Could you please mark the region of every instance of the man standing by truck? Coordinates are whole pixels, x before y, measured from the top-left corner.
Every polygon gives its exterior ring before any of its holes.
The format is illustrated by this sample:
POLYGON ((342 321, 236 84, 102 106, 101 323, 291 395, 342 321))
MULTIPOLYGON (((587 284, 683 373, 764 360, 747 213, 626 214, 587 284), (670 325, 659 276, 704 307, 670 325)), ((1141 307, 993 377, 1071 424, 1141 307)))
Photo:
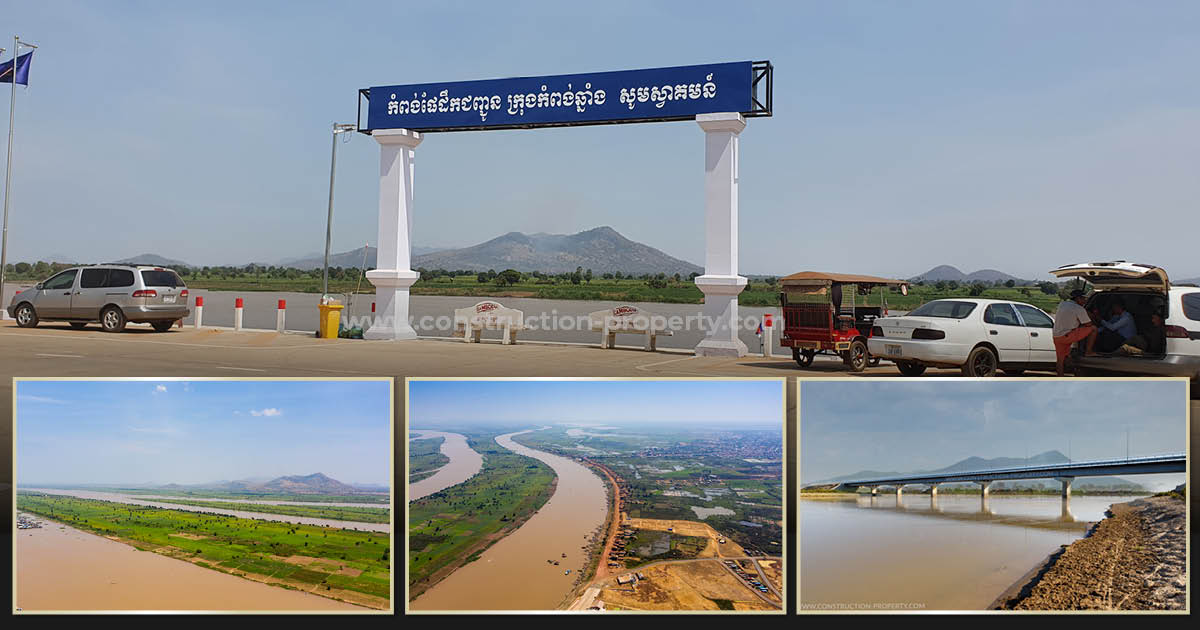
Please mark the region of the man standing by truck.
POLYGON ((1065 360, 1074 344, 1088 339, 1096 334, 1096 328, 1089 314, 1085 308, 1086 298, 1085 292, 1081 289, 1076 289, 1071 292, 1069 299, 1060 303, 1054 317, 1053 339, 1056 355, 1056 368, 1057 376, 1061 377, 1065 375, 1065 360))

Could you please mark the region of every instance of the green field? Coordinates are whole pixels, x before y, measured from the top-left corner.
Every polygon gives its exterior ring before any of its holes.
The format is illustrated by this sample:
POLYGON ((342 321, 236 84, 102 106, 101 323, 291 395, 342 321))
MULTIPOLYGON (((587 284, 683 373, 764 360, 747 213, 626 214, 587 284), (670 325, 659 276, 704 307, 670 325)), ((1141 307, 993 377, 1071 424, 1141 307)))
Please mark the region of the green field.
POLYGON ((329 507, 298 505, 247 504, 216 501, 206 501, 171 499, 154 499, 155 502, 233 510, 349 521, 372 523, 390 523, 390 508, 376 508, 333 506, 329 507))
MULTIPOLYGON (((412 294, 485 297, 529 297, 551 299, 701 304, 703 295, 689 277, 663 274, 645 274, 634 277, 595 273, 590 280, 568 274, 519 273, 508 279, 497 279, 496 269, 482 274, 463 271, 419 269, 421 277, 411 289, 412 294)), ((322 269, 306 270, 247 264, 242 267, 205 267, 176 269, 190 288, 219 291, 259 291, 319 293, 322 286, 322 269)), ((941 282, 911 285, 908 297, 892 291, 887 296, 889 308, 907 311, 933 299, 970 296, 1024 301, 1052 313, 1061 299, 1058 294, 1065 285, 1056 285, 1048 295, 1037 286, 982 286, 974 288, 966 284, 941 282)), ((778 306, 779 285, 776 278, 751 279, 738 301, 743 306, 778 306)), ((329 293, 374 293, 373 285, 361 277, 361 269, 335 267, 330 269, 329 293)), ((73 265, 39 263, 35 265, 11 264, 8 278, 15 282, 37 282, 73 265)), ((870 296, 853 298, 861 305, 864 299, 874 306, 879 304, 879 292, 870 296)))
POLYGON ((481 471, 466 481, 409 503, 409 572, 410 598, 418 595, 453 568, 477 558, 490 543, 485 539, 501 531, 518 526, 541 507, 553 493, 555 477, 552 469, 535 459, 515 454, 497 444, 493 439, 500 433, 465 433, 470 448, 482 454, 484 462, 481 471))
POLYGON ((409 466, 409 484, 431 476, 439 468, 449 463, 449 458, 439 451, 445 438, 439 437, 413 440, 409 442, 408 462, 409 466))
POLYGON ((308 591, 375 608, 387 608, 390 597, 390 536, 386 533, 284 523, 50 495, 20 491, 17 497, 17 508, 75 528, 120 539, 142 551, 154 551, 227 573, 253 573, 284 581, 282 587, 308 591), (313 558, 303 564, 278 560, 292 557, 313 558))

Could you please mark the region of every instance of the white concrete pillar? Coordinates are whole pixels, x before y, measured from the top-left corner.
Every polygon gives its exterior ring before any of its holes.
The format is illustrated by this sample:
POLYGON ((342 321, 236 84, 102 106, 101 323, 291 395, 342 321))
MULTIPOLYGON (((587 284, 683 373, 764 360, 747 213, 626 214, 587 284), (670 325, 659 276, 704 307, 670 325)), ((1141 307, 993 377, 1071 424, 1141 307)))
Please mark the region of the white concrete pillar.
POLYGON ((708 336, 695 347, 696 356, 746 356, 747 348, 738 336, 738 296, 745 288, 747 279, 738 275, 738 176, 739 136, 747 123, 739 113, 700 114, 695 118, 705 133, 705 214, 706 236, 705 273, 694 280, 705 297, 703 312, 708 336))
POLYGON ((993 482, 991 481, 983 481, 977 482, 981 487, 981 493, 982 497, 986 499, 990 493, 990 487, 993 482))
POLYGON ((198 329, 202 327, 203 311, 203 296, 197 296, 195 302, 195 316, 194 327, 198 329))
POLYGON ((380 184, 377 259, 376 269, 367 272, 366 277, 376 288, 378 308, 369 329, 364 332, 364 339, 381 340, 395 340, 414 339, 418 336, 409 321, 409 303, 410 287, 419 279, 419 274, 411 269, 411 232, 413 216, 413 186, 415 149, 424 138, 420 133, 403 129, 375 130, 372 135, 380 145, 380 184))
POLYGON ((878 494, 878 488, 877 486, 873 486, 869 489, 871 490, 871 495, 873 496, 877 496, 878 494))
POLYGON ((243 298, 235 298, 235 308, 234 327, 235 331, 242 331, 243 315, 243 311, 244 307, 243 302, 243 298))
POLYGON ((1071 494, 1071 489, 1074 478, 1072 477, 1061 477, 1055 479, 1061 483, 1061 489, 1062 491, 1061 496, 1064 501, 1069 501, 1071 494))
POLYGON ((277 332, 282 334, 285 330, 286 300, 280 299, 277 304, 277 332))
POLYGON ((931 498, 936 499, 938 491, 939 484, 931 484, 930 489, 931 498))
POLYGON ((903 493, 904 484, 899 484, 895 486, 895 493, 897 498, 901 497, 903 493))

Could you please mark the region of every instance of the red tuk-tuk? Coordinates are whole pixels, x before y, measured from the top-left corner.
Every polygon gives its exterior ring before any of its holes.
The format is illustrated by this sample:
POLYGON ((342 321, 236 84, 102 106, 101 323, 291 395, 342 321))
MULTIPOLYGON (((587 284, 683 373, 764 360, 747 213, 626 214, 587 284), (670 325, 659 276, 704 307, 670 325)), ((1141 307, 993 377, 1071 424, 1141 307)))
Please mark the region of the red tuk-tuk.
POLYGON ((892 287, 907 296, 908 282, 862 275, 801 272, 781 278, 780 300, 784 323, 781 345, 792 348, 793 357, 800 367, 808 367, 818 353, 840 356, 852 371, 861 372, 869 365, 878 365, 879 358, 869 356, 867 345, 875 318, 887 315, 887 292, 892 287))

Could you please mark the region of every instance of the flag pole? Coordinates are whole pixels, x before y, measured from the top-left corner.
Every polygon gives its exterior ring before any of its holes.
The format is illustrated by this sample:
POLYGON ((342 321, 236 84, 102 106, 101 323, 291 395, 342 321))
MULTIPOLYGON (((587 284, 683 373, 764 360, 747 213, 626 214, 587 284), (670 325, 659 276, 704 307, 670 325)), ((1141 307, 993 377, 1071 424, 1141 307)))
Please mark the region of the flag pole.
MULTIPOLYGON (((18 35, 14 35, 14 49, 13 53, 10 100, 10 122, 8 139, 3 217, 3 232, 0 238, 0 301, 3 301, 7 262, 7 241, 9 206, 13 153, 15 114, 15 88, 17 81, 19 50, 22 45, 30 49, 37 49, 36 45, 21 42, 18 35)), ((6 315, 6 304, 0 303, 0 315, 6 315)))
POLYGON ((15 119, 15 91, 17 68, 17 60, 19 52, 19 36, 14 35, 14 45, 10 103, 10 123, 8 137, 3 217, 3 231, 0 237, 0 309, 7 307, 4 290, 7 262, 7 241, 9 206, 13 152, 13 127, 15 119))

